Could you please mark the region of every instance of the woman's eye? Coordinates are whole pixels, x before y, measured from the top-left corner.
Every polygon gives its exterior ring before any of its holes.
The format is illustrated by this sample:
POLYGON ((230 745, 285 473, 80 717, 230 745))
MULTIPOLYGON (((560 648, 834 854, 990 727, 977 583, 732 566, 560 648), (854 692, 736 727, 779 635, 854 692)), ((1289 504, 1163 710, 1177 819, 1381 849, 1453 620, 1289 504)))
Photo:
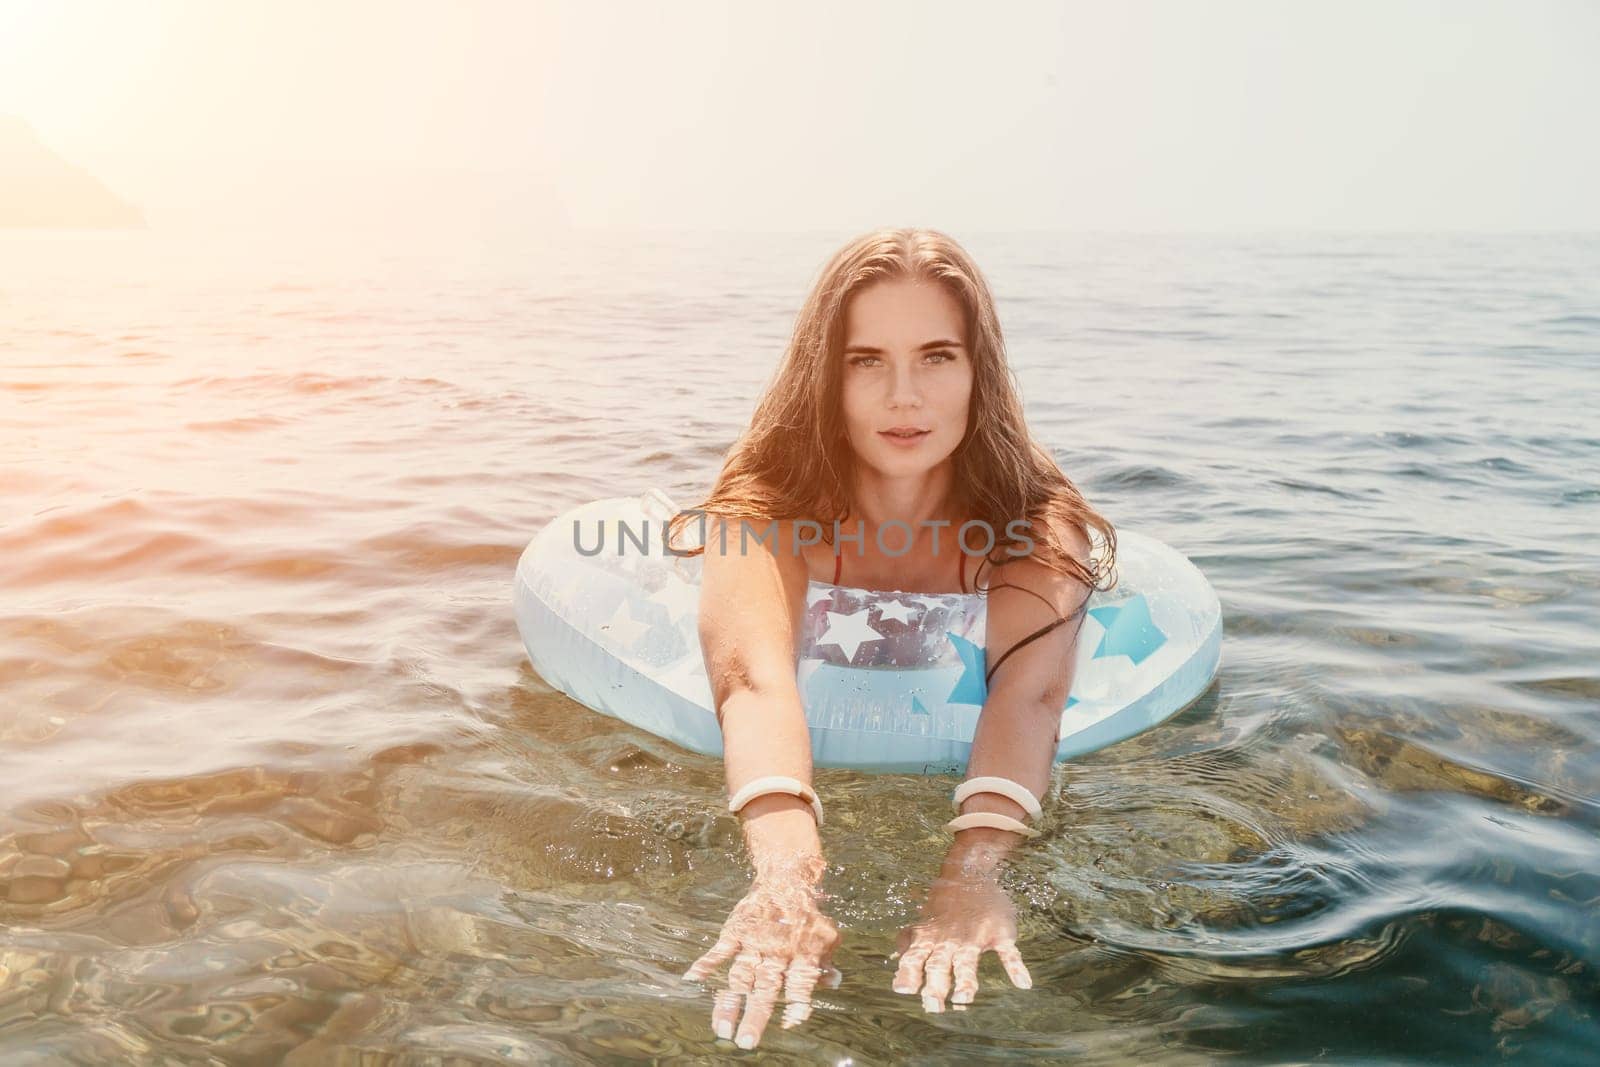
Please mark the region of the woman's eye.
MULTIPOLYGON (((924 354, 925 361, 936 363, 944 363, 952 361, 957 358, 954 353, 947 350, 939 350, 924 354)), ((849 365, 856 367, 875 366, 881 364, 881 358, 874 356, 861 355, 853 357, 848 360, 849 365)))

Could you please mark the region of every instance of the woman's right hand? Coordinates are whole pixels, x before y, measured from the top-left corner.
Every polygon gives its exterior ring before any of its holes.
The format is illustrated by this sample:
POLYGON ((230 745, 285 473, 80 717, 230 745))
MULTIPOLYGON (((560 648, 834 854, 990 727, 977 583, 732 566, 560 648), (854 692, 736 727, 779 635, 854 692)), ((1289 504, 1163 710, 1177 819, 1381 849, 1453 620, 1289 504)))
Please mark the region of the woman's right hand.
POLYGON ((830 961, 842 937, 835 923, 820 911, 815 880, 792 873, 759 873, 723 925, 718 942, 690 966, 683 979, 701 981, 729 957, 734 959, 728 975, 729 988, 715 996, 711 1023, 718 1039, 734 1039, 741 1049, 755 1047, 771 1015, 780 989, 787 1001, 782 1026, 786 1029, 803 1022, 811 1014, 811 994, 821 976, 828 975, 830 988, 837 988, 842 976, 830 961), (738 1022, 741 998, 746 1001, 742 1023, 738 1022))

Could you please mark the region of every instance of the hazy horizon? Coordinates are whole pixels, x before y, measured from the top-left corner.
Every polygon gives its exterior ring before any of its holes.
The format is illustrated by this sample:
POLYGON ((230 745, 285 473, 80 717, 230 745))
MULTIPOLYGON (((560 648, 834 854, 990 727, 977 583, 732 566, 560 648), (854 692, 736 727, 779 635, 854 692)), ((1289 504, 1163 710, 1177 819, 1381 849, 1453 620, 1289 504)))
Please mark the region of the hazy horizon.
POLYGON ((61 3, 0 0, 0 113, 22 118, 51 149, 138 207, 154 227, 407 224, 485 229, 835 230, 904 223, 973 231, 1564 231, 1600 229, 1600 144, 1581 134, 1600 91, 1600 8, 1575 2, 1280 5, 1257 3, 1014 4, 971 19, 968 8, 946 4, 818 5, 799 10, 731 5, 417 4, 61 3))

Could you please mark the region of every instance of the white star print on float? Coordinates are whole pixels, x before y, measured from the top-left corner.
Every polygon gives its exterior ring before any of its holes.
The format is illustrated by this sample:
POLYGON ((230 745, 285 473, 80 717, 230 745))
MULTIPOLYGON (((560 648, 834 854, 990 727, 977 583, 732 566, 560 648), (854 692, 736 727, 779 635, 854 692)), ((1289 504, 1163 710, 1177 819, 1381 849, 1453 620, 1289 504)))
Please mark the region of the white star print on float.
POLYGON ((617 644, 619 648, 626 650, 631 649, 638 641, 641 636, 649 631, 650 627, 635 620, 629 610, 630 602, 625 598, 618 606, 608 623, 601 627, 617 644))
POLYGON ((646 599, 665 607, 672 623, 677 626, 685 616, 698 610, 698 589, 674 573, 670 573, 666 583, 646 599))
POLYGON ((571 577, 555 593, 555 597, 558 602, 565 604, 572 604, 576 595, 583 584, 583 575, 581 571, 574 571, 571 577))
POLYGON ((866 616, 868 610, 862 609, 855 612, 842 614, 830 611, 826 612, 828 623, 827 631, 815 642, 818 646, 831 643, 837 645, 845 655, 847 660, 852 662, 860 644, 883 639, 883 635, 869 625, 866 616))
POLYGON ((912 610, 910 606, 898 600, 889 600, 879 604, 879 622, 891 619, 909 624, 912 610))
POLYGON ((942 595, 918 595, 907 598, 919 602, 928 610, 936 608, 947 607, 951 606, 946 597, 958 594, 946 594, 942 595))
POLYGON ((830 599, 833 591, 833 587, 823 585, 813 589, 808 595, 807 601, 809 607, 824 600, 830 599))

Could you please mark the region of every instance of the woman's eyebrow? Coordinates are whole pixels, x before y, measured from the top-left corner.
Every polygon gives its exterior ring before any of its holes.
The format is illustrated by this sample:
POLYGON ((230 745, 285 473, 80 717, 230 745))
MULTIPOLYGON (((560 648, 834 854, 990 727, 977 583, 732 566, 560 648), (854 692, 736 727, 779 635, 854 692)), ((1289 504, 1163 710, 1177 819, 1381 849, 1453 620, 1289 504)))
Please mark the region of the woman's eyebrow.
MULTIPOLYGON (((963 348, 960 342, 951 340, 935 340, 920 345, 917 350, 924 351, 939 348, 963 348)), ((878 348, 861 344, 853 344, 845 347, 844 354, 857 353, 875 355, 880 355, 884 354, 883 350, 878 348)))

